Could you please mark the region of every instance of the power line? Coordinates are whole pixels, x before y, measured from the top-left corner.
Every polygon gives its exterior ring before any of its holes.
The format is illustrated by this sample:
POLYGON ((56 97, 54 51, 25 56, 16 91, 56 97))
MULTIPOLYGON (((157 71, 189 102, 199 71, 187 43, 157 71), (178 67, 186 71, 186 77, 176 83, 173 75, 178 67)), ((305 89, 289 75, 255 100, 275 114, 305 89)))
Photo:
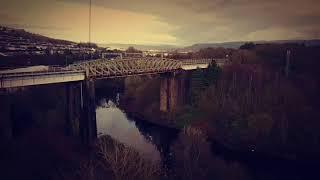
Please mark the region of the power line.
POLYGON ((92 5, 92 0, 90 0, 89 9, 89 47, 91 47, 91 15, 92 11, 91 13, 92 5))
POLYGON ((92 59, 91 44, 91 24, 92 10, 92 0, 90 0, 89 11, 89 46, 90 52, 89 50, 90 55, 90 59, 92 59))

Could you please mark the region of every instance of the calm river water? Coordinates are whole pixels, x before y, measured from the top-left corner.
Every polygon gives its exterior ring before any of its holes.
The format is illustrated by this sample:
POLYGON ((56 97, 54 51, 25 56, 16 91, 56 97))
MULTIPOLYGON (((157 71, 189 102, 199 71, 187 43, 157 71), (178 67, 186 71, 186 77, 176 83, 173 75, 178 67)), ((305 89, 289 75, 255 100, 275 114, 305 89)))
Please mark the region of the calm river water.
MULTIPOLYGON (((112 100, 105 98, 101 98, 97 106, 96 113, 98 132, 99 135, 107 134, 123 143, 133 147, 141 153, 147 158, 154 161, 159 161, 163 162, 164 166, 170 166, 172 159, 172 154, 170 151, 170 147, 177 138, 178 132, 179 131, 154 125, 142 120, 131 118, 122 110, 118 108, 119 94, 112 100)), ((237 164, 237 166, 241 166, 241 169, 245 169, 250 178, 248 179, 304 179, 314 177, 314 173, 316 173, 316 167, 299 165, 290 162, 266 159, 248 157, 245 155, 226 151, 222 148, 214 148, 218 146, 213 145, 212 153, 217 157, 218 161, 223 167, 234 166, 233 164, 237 164)), ((227 171, 229 173, 233 173, 230 167, 231 172, 227 171)))
POLYGON ((170 150, 170 146, 176 137, 178 132, 177 130, 167 128, 158 126, 144 121, 135 119, 130 117, 122 110, 118 108, 117 104, 110 100, 104 98, 100 100, 99 106, 97 106, 96 113, 98 131, 98 135, 109 135, 115 139, 123 143, 133 147, 141 153, 147 158, 151 160, 158 161, 168 161, 171 155, 170 150))

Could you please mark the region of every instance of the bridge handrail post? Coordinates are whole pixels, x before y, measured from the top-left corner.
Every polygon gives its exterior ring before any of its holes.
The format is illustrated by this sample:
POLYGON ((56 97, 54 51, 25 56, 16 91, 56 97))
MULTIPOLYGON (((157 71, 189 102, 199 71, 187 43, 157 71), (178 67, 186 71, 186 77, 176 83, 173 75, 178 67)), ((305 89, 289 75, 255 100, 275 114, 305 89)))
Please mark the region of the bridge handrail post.
POLYGON ((88 78, 89 76, 89 69, 90 68, 86 67, 85 72, 85 77, 88 78))

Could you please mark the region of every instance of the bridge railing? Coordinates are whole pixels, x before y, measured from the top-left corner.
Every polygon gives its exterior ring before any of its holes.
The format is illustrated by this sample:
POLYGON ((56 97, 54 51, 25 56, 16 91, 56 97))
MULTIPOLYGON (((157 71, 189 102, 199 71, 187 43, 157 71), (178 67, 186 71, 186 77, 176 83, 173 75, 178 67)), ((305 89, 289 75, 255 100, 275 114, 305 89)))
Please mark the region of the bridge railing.
POLYGON ((186 59, 184 60, 179 60, 181 61, 183 65, 200 64, 208 64, 209 62, 209 65, 212 61, 212 59, 186 59))
POLYGON ((210 63, 214 61, 219 62, 224 62, 228 60, 226 59, 215 59, 217 58, 209 59, 210 58, 204 59, 179 59, 181 60, 173 59, 164 58, 154 57, 123 57, 122 59, 117 57, 116 58, 104 59, 97 59, 93 60, 81 61, 74 62, 71 66, 73 65, 84 64, 90 64, 98 62, 107 61, 124 61, 129 60, 127 61, 142 60, 165 60, 176 61, 180 61, 185 64, 194 63, 194 64, 201 63, 210 63))
POLYGON ((62 67, 50 67, 46 70, 33 71, 27 72, 0 72, 0 79, 9 78, 23 77, 30 76, 36 76, 47 75, 60 74, 77 73, 84 73, 84 71, 82 70, 75 70, 62 67))

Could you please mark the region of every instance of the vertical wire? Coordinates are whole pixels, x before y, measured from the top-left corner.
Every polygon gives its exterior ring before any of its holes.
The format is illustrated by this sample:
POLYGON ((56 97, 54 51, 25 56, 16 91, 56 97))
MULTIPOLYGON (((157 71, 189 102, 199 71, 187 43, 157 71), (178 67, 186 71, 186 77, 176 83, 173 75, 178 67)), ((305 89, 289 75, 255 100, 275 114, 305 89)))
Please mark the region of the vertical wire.
POLYGON ((91 45, 91 17, 92 11, 91 13, 92 5, 92 0, 90 0, 89 11, 89 48, 91 45))

